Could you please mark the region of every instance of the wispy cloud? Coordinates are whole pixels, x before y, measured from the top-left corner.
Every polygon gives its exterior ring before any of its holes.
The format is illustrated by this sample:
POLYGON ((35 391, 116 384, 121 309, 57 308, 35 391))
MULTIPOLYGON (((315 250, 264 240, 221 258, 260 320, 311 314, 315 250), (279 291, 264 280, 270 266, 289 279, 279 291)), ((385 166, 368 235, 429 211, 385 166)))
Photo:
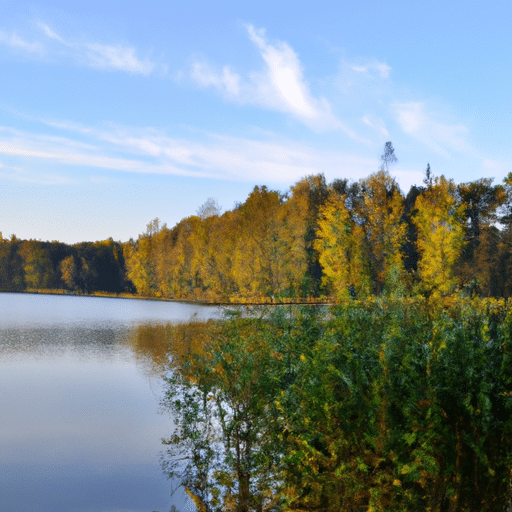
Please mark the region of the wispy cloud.
POLYGON ((17 157, 52 161, 58 164, 102 169, 144 174, 165 174, 198 177, 208 176, 204 172, 191 170, 173 165, 169 162, 149 162, 145 159, 135 157, 131 155, 116 156, 115 148, 103 148, 93 151, 80 150, 79 144, 72 140, 47 141, 46 145, 41 143, 42 136, 26 133, 9 140, 0 140, 0 153, 17 157))
POLYGON ((253 75, 256 84, 261 92, 272 92, 271 100, 275 101, 276 107, 280 105, 300 117, 307 119, 319 118, 330 114, 328 105, 325 100, 320 102, 312 97, 304 80, 302 66, 296 53, 287 43, 278 41, 276 45, 272 45, 267 41, 264 29, 258 30, 249 24, 247 28, 250 39, 258 48, 267 66, 266 72, 262 75, 253 75))
POLYGON ((379 133, 382 137, 389 138, 389 133, 385 126, 385 122, 380 118, 374 118, 371 116, 367 115, 362 117, 362 122, 379 133))
POLYGON ((369 103, 375 98, 383 98, 389 93, 392 86, 391 74, 392 68, 387 64, 374 59, 360 59, 353 60, 344 56, 340 59, 338 73, 334 80, 337 88, 342 94, 342 100, 349 102, 354 99, 358 102, 369 103))
MULTIPOLYGON (((269 109, 289 113, 305 124, 317 130, 334 129, 344 129, 343 124, 335 117, 327 100, 323 98, 314 98, 303 75, 303 67, 296 52, 285 42, 281 41, 271 44, 267 39, 264 29, 256 29, 250 24, 246 26, 249 37, 259 51, 265 65, 262 70, 249 73, 247 77, 243 78, 228 66, 224 66, 220 71, 216 71, 207 63, 198 61, 193 64, 191 76, 198 85, 204 87, 215 87, 227 100, 242 104, 253 104, 269 109)), ((347 129, 350 135, 354 135, 347 129)))
POLYGON ((67 45, 67 43, 57 34, 51 29, 48 25, 41 21, 37 21, 37 25, 41 30, 48 38, 53 39, 63 44, 67 45))
POLYGON ((390 77, 391 67, 385 63, 380 62, 374 59, 369 61, 364 64, 351 64, 350 67, 355 72, 372 76, 376 76, 380 78, 386 79, 390 77))
POLYGON ((227 98, 240 100, 241 91, 240 86, 241 76, 231 70, 229 66, 224 66, 220 73, 215 72, 209 65, 208 63, 197 61, 193 63, 191 77, 200 87, 214 87, 224 94, 227 98))
MULTIPOLYGON (((259 140, 237 137, 222 136, 204 133, 200 141, 169 137, 164 133, 151 129, 136 129, 122 128, 100 129, 63 122, 47 121, 46 125, 59 126, 64 132, 62 136, 54 137, 0 127, 0 154, 22 158, 23 168, 31 169, 35 167, 32 161, 43 160, 68 169, 72 166, 142 174, 176 175, 203 178, 271 183, 291 183, 308 174, 324 173, 329 180, 339 177, 339 169, 350 169, 350 177, 355 179, 366 176, 378 167, 377 159, 363 157, 350 153, 320 150, 276 136, 259 140)), ((18 179, 23 179, 23 174, 18 174, 18 179)))
POLYGON ((4 31, 0 31, 0 43, 5 45, 9 47, 14 50, 21 51, 31 54, 44 54, 44 45, 40 42, 31 42, 26 40, 19 36, 14 32, 9 33, 4 31))
POLYGON ((71 38, 65 39, 47 24, 41 21, 36 21, 37 33, 33 35, 34 41, 32 42, 19 36, 14 32, 9 33, 4 31, 0 31, 0 44, 4 44, 14 50, 21 51, 33 55, 50 56, 56 59, 70 58, 77 64, 104 70, 110 70, 121 71, 132 74, 148 75, 158 70, 167 73, 166 65, 139 56, 136 48, 130 45, 119 44, 105 44, 94 41, 82 41, 71 38))
POLYGON ((128 47, 120 45, 104 45, 95 43, 85 45, 89 65, 102 69, 112 69, 119 70, 135 74, 150 75, 155 69, 157 64, 147 59, 141 60, 136 55, 136 49, 133 47, 128 47))
POLYGON ((466 138, 468 131, 467 127, 460 125, 456 125, 446 124, 435 119, 435 115, 428 112, 424 102, 409 102, 405 103, 397 103, 392 106, 398 123, 404 132, 428 146, 441 155, 445 157, 450 157, 450 151, 465 152, 471 151, 466 138))

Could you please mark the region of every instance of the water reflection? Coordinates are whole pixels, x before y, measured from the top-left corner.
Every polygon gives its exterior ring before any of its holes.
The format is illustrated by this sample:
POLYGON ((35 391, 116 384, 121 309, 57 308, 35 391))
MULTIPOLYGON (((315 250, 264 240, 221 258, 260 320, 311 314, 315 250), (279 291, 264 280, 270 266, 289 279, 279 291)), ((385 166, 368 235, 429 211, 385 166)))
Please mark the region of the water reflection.
POLYGON ((133 331, 130 341, 134 354, 145 364, 150 366, 154 374, 160 374, 168 369, 171 359, 173 365, 180 365, 181 361, 195 354, 202 353, 204 347, 210 337, 215 335, 215 320, 208 320, 174 324, 145 324, 137 326, 133 331))
POLYGON ((174 504, 181 510, 188 510, 183 496, 170 496, 171 486, 162 473, 159 461, 161 438, 169 435, 171 419, 159 414, 160 380, 153 372, 155 366, 144 350, 135 350, 139 322, 153 322, 160 314, 163 322, 188 319, 196 311, 205 316, 208 309, 156 302, 133 305, 138 301, 0 294, 0 509, 43 512, 166 511, 174 504))

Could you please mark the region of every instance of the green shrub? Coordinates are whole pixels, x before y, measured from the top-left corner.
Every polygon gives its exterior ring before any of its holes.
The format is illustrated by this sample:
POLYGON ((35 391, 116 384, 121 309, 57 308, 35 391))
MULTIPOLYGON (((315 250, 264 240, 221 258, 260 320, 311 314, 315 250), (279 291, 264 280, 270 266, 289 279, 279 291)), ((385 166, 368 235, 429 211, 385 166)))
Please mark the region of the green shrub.
POLYGON ((363 302, 353 301, 333 308, 283 307, 242 318, 241 314, 214 324, 216 330, 204 343, 203 352, 172 371, 166 402, 176 416, 181 433, 170 440, 174 450, 187 448, 186 469, 187 485, 209 510, 261 511, 265 510, 370 511, 504 511, 508 505, 512 462, 512 316, 502 305, 454 301, 434 306, 422 300, 369 300, 363 302))

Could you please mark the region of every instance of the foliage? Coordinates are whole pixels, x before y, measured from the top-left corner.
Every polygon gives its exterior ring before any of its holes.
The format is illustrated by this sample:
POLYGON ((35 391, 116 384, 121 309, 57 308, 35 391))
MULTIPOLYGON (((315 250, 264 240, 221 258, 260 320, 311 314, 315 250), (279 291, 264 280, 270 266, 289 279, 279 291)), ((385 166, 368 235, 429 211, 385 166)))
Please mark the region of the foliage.
MULTIPOLYGON (((169 446, 163 465, 169 476, 177 476, 200 508, 206 511, 229 510, 245 511, 254 510, 275 510, 278 503, 274 490, 278 453, 272 443, 269 402, 274 395, 275 377, 271 372, 261 372, 262 368, 269 366, 271 357, 262 341, 260 322, 238 318, 221 325, 210 322, 207 334, 202 333, 203 346, 201 352, 174 365, 166 379, 168 390, 163 405, 173 413, 176 424, 174 434, 164 443, 169 446)), ((179 342, 181 331, 175 332, 172 344, 179 342)))
POLYGON ((4 291, 21 291, 26 287, 22 256, 19 253, 20 245, 20 241, 13 235, 10 240, 0 238, 0 289, 4 291))
POLYGON ((352 219, 346 206, 347 196, 331 197, 324 205, 321 210, 321 218, 319 222, 318 237, 315 243, 315 247, 319 254, 319 260, 324 272, 323 284, 332 287, 340 299, 348 298, 348 290, 351 285, 361 295, 368 295, 371 280, 369 264, 365 256, 363 241, 364 236, 362 227, 352 219))
POLYGON ((403 199, 396 183, 386 171, 382 170, 360 181, 357 188, 350 195, 346 193, 340 196, 335 190, 320 211, 321 217, 319 221, 318 238, 315 245, 319 254, 319 260, 324 270, 326 284, 332 284, 340 298, 346 297, 348 287, 353 286, 359 297, 374 293, 379 294, 384 290, 390 293, 398 293, 405 277, 402 248, 405 241, 406 225, 402 220, 403 212, 403 199))
POLYGON ((490 178, 457 185, 443 176, 435 178, 428 164, 423 187, 413 186, 405 198, 388 169, 397 159, 391 142, 386 142, 381 158, 382 165, 379 171, 355 183, 341 178, 327 184, 323 175, 308 176, 295 183, 286 194, 256 186, 243 203, 221 215, 218 208, 208 209, 215 201, 210 200, 198 210, 199 216, 186 217, 172 229, 158 227, 125 245, 128 276, 140 294, 151 296, 229 302, 248 302, 252 301, 283 302, 287 299, 308 300, 325 296, 337 302, 355 296, 360 298, 372 295, 411 296, 418 292, 434 298, 456 293, 473 296, 509 296, 512 292, 512 223, 512 178, 503 185, 492 186, 490 178), (500 211, 503 229, 497 224, 500 211))
POLYGON ((183 483, 208 511, 316 510, 320 512, 364 510, 383 511, 504 511, 509 504, 510 468, 512 464, 512 314, 502 302, 461 300, 434 305, 423 299, 369 299, 327 309, 282 307, 274 311, 252 310, 249 317, 239 314, 200 329, 200 351, 193 357, 178 357, 173 364, 164 405, 175 413, 176 427, 164 465, 169 474, 181 476, 183 483))
POLYGON ((465 287, 468 291, 485 296, 500 296, 501 294, 495 284, 501 280, 497 274, 499 253, 497 249, 499 245, 500 234, 496 226, 498 218, 498 211, 506 202, 505 188, 501 185, 493 186, 491 178, 484 178, 473 182, 459 184, 457 192, 464 207, 464 214, 466 218, 465 242, 460 259, 457 265, 456 273, 460 285, 465 287))
POLYGON ((125 265, 121 244, 110 239, 93 243, 85 242, 71 246, 57 242, 43 242, 35 240, 19 240, 13 235, 10 240, 0 239, 0 291, 45 290, 54 290, 63 289, 79 292, 92 293, 98 291, 117 293, 134 291, 125 278, 125 265))
POLYGON ((434 178, 434 183, 415 199, 416 213, 413 220, 417 230, 417 245, 420 256, 418 268, 422 286, 428 294, 434 293, 446 295, 454 290, 456 283, 454 272, 454 267, 460 256, 464 241, 464 230, 463 217, 466 205, 460 203, 455 193, 456 189, 452 182, 442 176, 434 178))

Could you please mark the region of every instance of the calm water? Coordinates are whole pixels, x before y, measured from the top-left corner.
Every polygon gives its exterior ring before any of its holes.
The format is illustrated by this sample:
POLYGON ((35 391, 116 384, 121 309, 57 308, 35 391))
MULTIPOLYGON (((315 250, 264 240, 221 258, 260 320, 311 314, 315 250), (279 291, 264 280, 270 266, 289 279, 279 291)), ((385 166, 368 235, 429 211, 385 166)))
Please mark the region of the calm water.
POLYGON ((0 512, 136 512, 168 512, 173 504, 181 511, 196 510, 184 493, 171 494, 174 485, 163 476, 159 461, 159 453, 162 449, 161 438, 169 435, 173 422, 168 416, 157 414, 161 394, 160 379, 150 373, 149 368, 135 353, 130 342, 138 325, 190 320, 192 316, 203 319, 216 315, 217 309, 187 304, 117 299, 17 294, 0 294, 0 512))

